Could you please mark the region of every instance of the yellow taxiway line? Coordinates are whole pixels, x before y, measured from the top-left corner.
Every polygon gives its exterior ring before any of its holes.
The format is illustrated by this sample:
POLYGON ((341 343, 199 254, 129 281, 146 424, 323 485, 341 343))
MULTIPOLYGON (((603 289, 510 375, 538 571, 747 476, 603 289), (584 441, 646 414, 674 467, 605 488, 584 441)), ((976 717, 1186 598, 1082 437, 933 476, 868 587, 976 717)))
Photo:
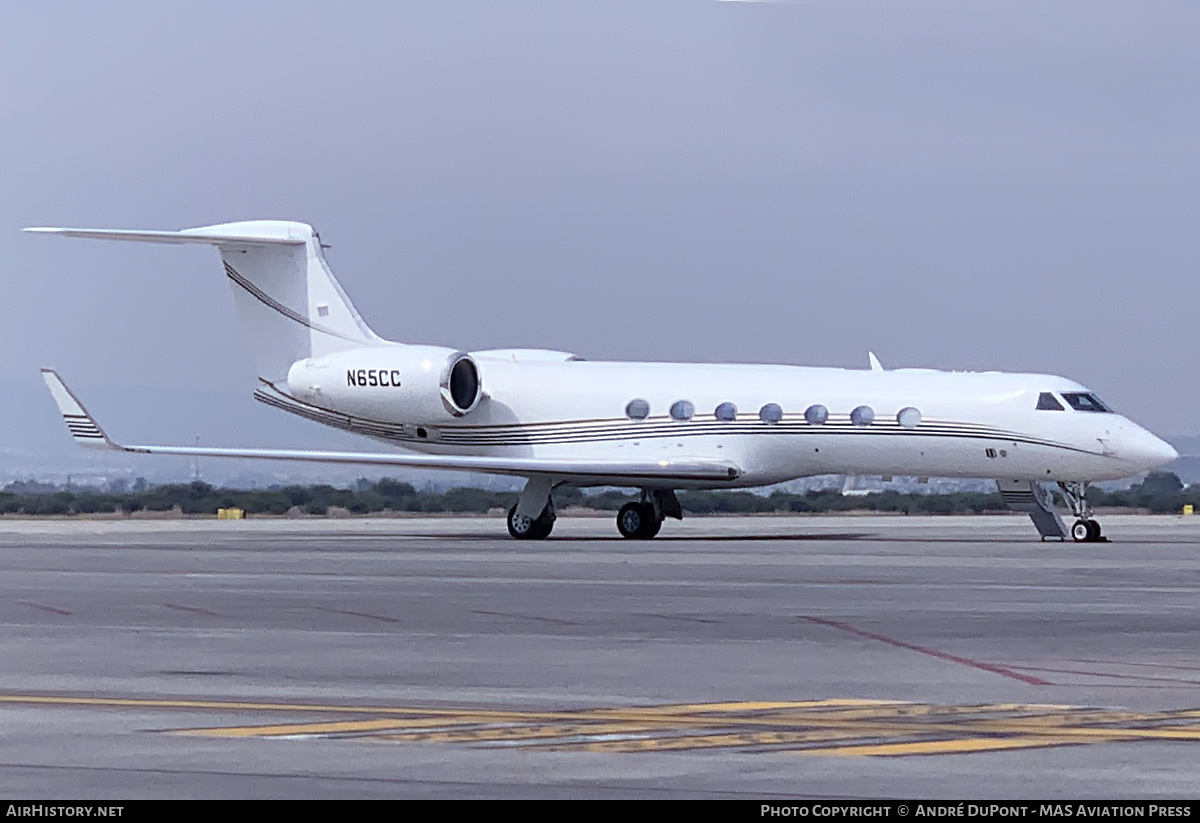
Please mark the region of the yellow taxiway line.
POLYGON ((383 742, 508 745, 543 751, 644 752, 698 749, 773 749, 820 756, 897 756, 951 754, 1089 743, 1147 740, 1200 742, 1200 708, 1148 713, 1017 703, 942 706, 879 700, 735 701, 549 711, 430 707, 396 707, 239 701, 32 695, 0 695, 0 705, 26 705, 333 715, 328 719, 234 726, 174 729, 175 734, 224 738, 344 737, 383 742))

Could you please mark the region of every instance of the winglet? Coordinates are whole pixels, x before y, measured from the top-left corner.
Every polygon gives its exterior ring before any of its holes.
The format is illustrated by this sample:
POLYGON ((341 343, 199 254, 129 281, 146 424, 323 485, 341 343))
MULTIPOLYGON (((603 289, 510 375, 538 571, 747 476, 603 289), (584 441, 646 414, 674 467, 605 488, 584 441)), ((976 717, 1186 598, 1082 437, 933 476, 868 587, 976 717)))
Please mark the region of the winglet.
POLYGON ((121 449, 106 434, 53 369, 41 368, 43 378, 75 442, 83 446, 96 449, 121 449))
POLYGON ((885 371, 875 354, 869 351, 868 353, 869 357, 870 371, 885 371))

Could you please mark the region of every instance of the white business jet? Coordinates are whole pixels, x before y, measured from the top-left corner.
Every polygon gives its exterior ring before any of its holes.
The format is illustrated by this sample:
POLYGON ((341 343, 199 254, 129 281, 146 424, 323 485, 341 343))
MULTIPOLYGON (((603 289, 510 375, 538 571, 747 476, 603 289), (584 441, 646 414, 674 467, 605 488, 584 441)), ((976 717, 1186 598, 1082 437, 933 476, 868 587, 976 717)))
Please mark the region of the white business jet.
POLYGON ((403 448, 403 452, 372 453, 123 445, 111 440, 52 369, 44 377, 74 439, 84 446, 137 453, 289 460, 469 471, 526 477, 524 489, 508 515, 508 530, 515 539, 544 539, 556 521, 551 491, 562 485, 637 487, 641 498, 621 508, 616 526, 625 538, 652 539, 666 517, 683 516, 674 490, 756 487, 819 474, 995 478, 1010 507, 1028 511, 1043 538, 1068 536, 1048 485, 1054 483, 1076 519, 1069 533, 1076 541, 1102 540, 1084 493, 1089 482, 1126 477, 1165 466, 1178 456, 1171 446, 1112 410, 1084 386, 1061 377, 1033 374, 953 373, 916 369, 884 370, 872 354, 869 370, 760 365, 591 362, 565 352, 530 348, 466 352, 437 346, 394 343, 380 338, 365 324, 328 268, 319 236, 310 226, 297 222, 249 221, 175 231, 32 228, 27 231, 88 238, 217 246, 254 351, 259 380, 255 399, 300 416, 403 448))

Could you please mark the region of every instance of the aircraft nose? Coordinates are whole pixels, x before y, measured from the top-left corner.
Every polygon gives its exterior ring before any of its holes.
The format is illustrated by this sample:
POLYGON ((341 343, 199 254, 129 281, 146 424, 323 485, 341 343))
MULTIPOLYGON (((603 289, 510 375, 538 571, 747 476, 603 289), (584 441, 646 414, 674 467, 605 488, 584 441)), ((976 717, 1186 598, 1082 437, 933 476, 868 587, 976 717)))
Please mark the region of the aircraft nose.
POLYGON ((1152 470, 1164 467, 1175 461, 1179 456, 1176 449, 1158 437, 1143 429, 1137 428, 1131 435, 1122 456, 1129 461, 1138 465, 1141 470, 1152 470))

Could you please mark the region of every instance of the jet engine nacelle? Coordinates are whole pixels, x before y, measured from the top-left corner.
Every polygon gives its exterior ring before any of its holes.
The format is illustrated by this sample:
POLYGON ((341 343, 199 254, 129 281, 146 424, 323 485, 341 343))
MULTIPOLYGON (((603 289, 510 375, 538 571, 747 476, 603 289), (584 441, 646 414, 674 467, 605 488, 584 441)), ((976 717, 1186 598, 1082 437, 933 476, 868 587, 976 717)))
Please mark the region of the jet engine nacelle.
POLYGON ((299 400, 321 407, 353 415, 377 419, 401 420, 415 424, 436 425, 462 417, 477 407, 483 396, 481 377, 477 363, 469 354, 447 348, 428 346, 395 345, 354 349, 297 361, 290 367, 287 380, 290 393, 299 400))

